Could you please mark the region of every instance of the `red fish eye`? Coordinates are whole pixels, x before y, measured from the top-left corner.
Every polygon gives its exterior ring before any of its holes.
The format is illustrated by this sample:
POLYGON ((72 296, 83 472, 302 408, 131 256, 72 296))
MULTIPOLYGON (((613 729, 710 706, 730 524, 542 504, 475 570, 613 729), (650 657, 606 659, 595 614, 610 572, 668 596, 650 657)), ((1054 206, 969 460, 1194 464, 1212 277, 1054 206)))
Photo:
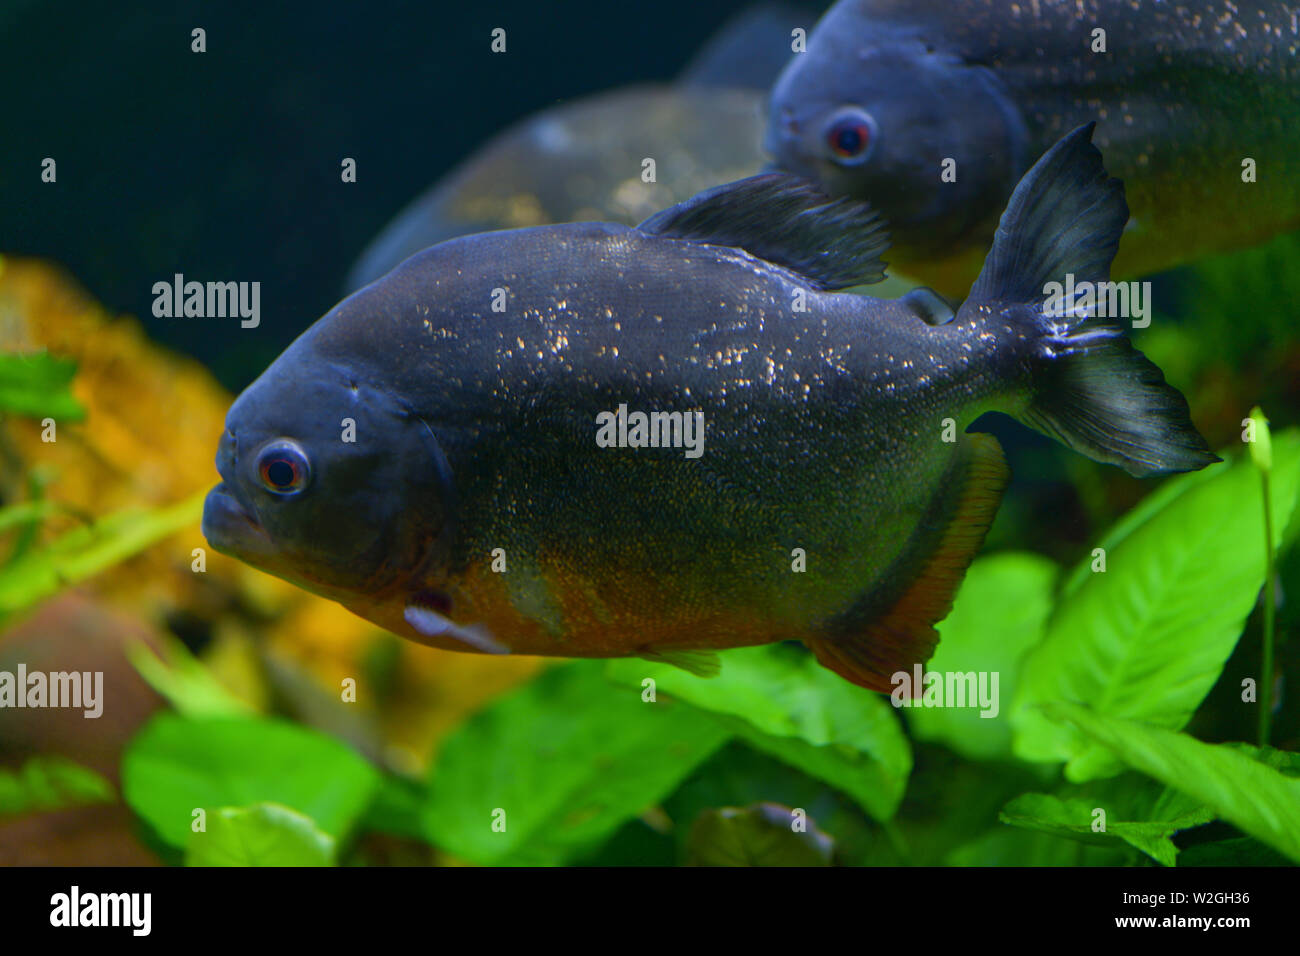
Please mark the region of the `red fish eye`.
POLYGON ((826 128, 825 139, 833 158, 850 163, 862 162, 868 157, 875 140, 875 122, 869 115, 859 109, 846 109, 837 114, 826 128))
POLYGON ((269 447, 262 452, 258 460, 258 472, 264 487, 275 494, 285 495, 297 493, 306 486, 310 471, 306 456, 296 444, 289 442, 281 442, 269 447))

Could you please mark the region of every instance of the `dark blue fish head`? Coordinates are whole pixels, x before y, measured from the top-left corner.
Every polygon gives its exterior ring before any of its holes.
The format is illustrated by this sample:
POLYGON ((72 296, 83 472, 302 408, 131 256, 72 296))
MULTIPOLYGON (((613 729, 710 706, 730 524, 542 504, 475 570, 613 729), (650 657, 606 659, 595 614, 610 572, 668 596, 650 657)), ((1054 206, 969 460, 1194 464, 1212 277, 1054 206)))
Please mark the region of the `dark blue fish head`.
MULTIPOLYGON (((305 333, 240 395, 229 411, 216 460, 222 482, 207 495, 201 531, 214 548, 313 591, 338 599, 341 595, 378 594, 404 585, 429 567, 448 523, 450 492, 444 457, 428 425, 387 387, 383 365, 362 353, 354 364, 335 351, 345 346, 324 322, 305 333)), ((365 289, 350 300, 353 312, 361 311, 365 289)), ((342 323, 356 329, 363 321, 342 323)))
POLYGON ((886 217, 898 245, 919 250, 938 250, 995 221, 1027 162, 1024 127, 1014 104, 993 72, 938 49, 914 31, 873 22, 855 4, 841 2, 813 30, 806 53, 794 55, 771 92, 765 147, 780 168, 813 179, 827 194, 867 200, 886 217))

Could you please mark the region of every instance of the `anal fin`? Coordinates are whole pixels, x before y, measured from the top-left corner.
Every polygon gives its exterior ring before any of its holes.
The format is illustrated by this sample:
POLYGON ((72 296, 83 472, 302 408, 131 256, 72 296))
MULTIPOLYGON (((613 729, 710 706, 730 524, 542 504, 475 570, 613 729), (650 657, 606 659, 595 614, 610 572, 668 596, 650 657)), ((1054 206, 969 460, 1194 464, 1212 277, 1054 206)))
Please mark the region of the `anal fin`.
POLYGON ((721 671, 721 662, 717 652, 708 650, 646 650, 638 655, 644 659, 673 666, 699 677, 706 678, 717 677, 721 671))
POLYGON ((924 559, 917 574, 888 609, 835 633, 805 641, 820 663, 851 682, 874 691, 888 693, 893 689, 892 675, 902 670, 910 673, 914 665, 929 660, 939 639, 934 625, 948 615, 961 580, 988 532, 1010 475, 999 444, 993 436, 979 433, 962 436, 968 448, 965 465, 954 477, 962 484, 953 490, 959 497, 934 550, 924 559))

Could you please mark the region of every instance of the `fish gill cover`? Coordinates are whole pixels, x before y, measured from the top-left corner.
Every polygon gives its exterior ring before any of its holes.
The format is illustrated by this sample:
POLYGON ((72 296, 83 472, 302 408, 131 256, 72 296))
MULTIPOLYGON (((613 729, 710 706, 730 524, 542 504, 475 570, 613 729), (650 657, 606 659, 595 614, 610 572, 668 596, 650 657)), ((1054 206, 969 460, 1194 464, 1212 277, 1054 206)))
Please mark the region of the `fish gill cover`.
POLYGON ((3 70, 43 69, 44 82, 11 104, 0 172, 0 864, 194 866, 884 866, 1235 867, 1300 864, 1300 648, 1293 594, 1300 593, 1300 268, 1296 14, 1281 4, 843 0, 831 7, 658 4, 654 17, 587 4, 400 7, 363 19, 326 9, 123 11, 125 47, 104 48, 105 12, 82 3, 70 23, 35 4, 5 14, 3 70), (164 133, 128 120, 141 106, 180 119, 164 133))

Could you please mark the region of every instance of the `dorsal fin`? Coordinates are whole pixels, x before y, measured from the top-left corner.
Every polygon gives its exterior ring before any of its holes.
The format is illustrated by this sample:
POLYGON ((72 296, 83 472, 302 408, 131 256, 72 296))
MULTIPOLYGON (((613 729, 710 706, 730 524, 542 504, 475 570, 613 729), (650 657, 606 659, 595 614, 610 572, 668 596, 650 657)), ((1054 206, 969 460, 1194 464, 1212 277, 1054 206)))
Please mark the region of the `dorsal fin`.
POLYGON ((1076 283, 1106 281, 1129 214, 1122 183, 1107 173, 1099 150, 1091 141, 1096 122, 1090 122, 1073 130, 1050 148, 1018 183, 999 222, 991 250, 962 310, 966 311, 993 301, 1038 303, 1047 298, 1046 283, 1065 281, 1066 274, 1073 274, 1076 283))
POLYGON ((879 258, 888 246, 888 237, 882 218, 865 203, 845 198, 830 200, 807 180, 781 173, 766 173, 716 187, 652 216, 637 227, 643 233, 741 249, 757 257, 799 273, 813 288, 830 290, 882 281, 886 264, 879 258))

